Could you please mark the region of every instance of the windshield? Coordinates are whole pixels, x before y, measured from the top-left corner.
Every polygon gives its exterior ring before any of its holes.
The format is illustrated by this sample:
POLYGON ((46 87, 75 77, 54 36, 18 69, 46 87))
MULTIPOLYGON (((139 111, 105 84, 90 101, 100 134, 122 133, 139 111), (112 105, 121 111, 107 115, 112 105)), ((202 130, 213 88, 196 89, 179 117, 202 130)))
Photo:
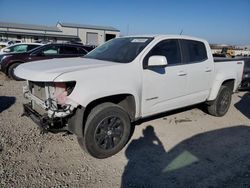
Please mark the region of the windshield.
POLYGON ((127 63, 133 61, 137 56, 153 39, 154 38, 146 37, 126 37, 124 38, 119 38, 113 39, 100 46, 89 53, 85 56, 83 57, 85 58, 89 58, 108 61, 123 63, 127 63))

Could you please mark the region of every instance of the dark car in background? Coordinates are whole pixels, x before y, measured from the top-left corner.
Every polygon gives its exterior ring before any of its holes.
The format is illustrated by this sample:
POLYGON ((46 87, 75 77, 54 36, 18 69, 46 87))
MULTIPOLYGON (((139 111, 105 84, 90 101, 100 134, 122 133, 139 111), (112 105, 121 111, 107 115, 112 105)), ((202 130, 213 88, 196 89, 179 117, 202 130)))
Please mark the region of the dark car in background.
POLYGON ((33 61, 49 59, 55 58, 59 58, 78 57, 83 56, 93 49, 93 47, 89 46, 70 44, 62 43, 64 44, 55 43, 53 44, 49 44, 39 47, 27 52, 23 53, 18 53, 4 54, 4 55, 0 60, 0 70, 4 73, 9 77, 15 80, 20 80, 19 78, 15 76, 14 71, 15 68, 19 65, 23 63, 25 63, 33 61))
POLYGON ((41 46, 45 44, 35 43, 16 43, 18 44, 14 44, 10 46, 4 48, 0 50, 0 54, 13 53, 23 53, 29 51, 33 49, 41 46))
POLYGON ((246 57, 248 58, 243 58, 244 62, 244 68, 243 72, 242 81, 239 88, 241 90, 249 90, 250 88, 250 57, 246 57))

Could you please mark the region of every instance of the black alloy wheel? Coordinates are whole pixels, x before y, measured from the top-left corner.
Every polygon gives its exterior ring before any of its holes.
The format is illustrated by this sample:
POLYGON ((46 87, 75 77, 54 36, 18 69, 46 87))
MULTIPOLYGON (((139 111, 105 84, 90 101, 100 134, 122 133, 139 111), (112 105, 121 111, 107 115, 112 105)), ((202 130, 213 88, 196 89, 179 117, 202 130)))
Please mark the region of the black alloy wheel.
POLYGON ((123 108, 118 105, 108 102, 97 105, 97 106, 92 109, 88 115, 86 122, 83 125, 82 130, 83 136, 78 136, 78 142, 82 149, 84 150, 92 156, 101 159, 109 157, 119 152, 125 145, 129 139, 131 131, 131 125, 130 118, 127 112, 123 108))
POLYGON ((107 150, 113 149, 120 141, 122 137, 124 129, 124 125, 119 117, 115 116, 111 116, 105 118, 100 122, 96 128, 95 135, 94 134, 96 144, 102 149, 107 150))
POLYGON ((228 86, 222 85, 215 100, 210 104, 208 105, 207 106, 208 113, 214 116, 220 117, 225 115, 229 109, 230 105, 231 105, 232 91, 228 86))
POLYGON ((224 93, 221 97, 221 99, 218 104, 218 110, 219 110, 221 114, 225 114, 228 109, 229 105, 230 107, 231 99, 231 92, 229 90, 225 90, 227 91, 224 91, 224 93))

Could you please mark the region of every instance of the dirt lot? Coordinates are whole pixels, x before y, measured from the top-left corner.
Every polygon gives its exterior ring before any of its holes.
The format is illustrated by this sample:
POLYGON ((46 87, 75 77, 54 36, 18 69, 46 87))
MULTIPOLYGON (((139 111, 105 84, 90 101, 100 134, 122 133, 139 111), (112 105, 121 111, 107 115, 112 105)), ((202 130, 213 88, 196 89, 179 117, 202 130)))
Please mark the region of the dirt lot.
POLYGON ((117 187, 250 187, 250 94, 246 92, 233 94, 233 101, 229 112, 225 117, 217 118, 206 114, 198 108, 191 108, 163 115, 139 122, 130 141, 122 151, 113 157, 102 160, 95 159, 84 153, 80 148, 74 135, 65 136, 61 134, 48 134, 42 135, 32 121, 25 117, 21 117, 23 100, 22 95, 22 82, 11 81, 0 75, 0 187, 100 187, 104 188, 117 187))

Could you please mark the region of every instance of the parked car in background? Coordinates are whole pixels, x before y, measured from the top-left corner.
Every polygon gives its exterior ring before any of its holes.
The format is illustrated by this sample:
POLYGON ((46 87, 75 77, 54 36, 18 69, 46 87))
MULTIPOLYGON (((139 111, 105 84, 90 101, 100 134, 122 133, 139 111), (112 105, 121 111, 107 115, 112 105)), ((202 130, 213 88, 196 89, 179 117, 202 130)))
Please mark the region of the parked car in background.
POLYGON ((246 57, 248 58, 243 58, 244 62, 245 62, 244 67, 242 79, 242 81, 239 87, 240 90, 249 90, 250 88, 250 57, 246 57))
POLYGON ((17 40, 19 39, 15 40, 10 40, 4 39, 6 40, 1 40, 0 43, 0 49, 7 47, 16 43, 22 43, 22 40, 17 40))
POLYGON ((18 44, 14 44, 10 46, 3 48, 0 50, 0 54, 13 53, 21 53, 29 51, 40 46, 44 45, 45 44, 37 43, 16 43, 18 44))
POLYGON ((0 43, 0 49, 7 47, 7 45, 2 43, 1 41, 0 43))
POLYGON ((87 53, 93 49, 88 46, 79 45, 71 44, 62 44, 56 43, 54 44, 49 44, 39 47, 27 52, 21 53, 12 53, 4 55, 5 56, 1 58, 0 65, 0 70, 6 74, 6 75, 15 80, 20 80, 19 78, 15 76, 14 71, 15 68, 19 65, 23 63, 25 63, 33 61, 49 59, 56 58, 60 58, 77 57, 86 55, 87 53))
POLYGON ((0 44, 0 49, 1 49, 14 44, 14 42, 12 41, 1 41, 0 44))

